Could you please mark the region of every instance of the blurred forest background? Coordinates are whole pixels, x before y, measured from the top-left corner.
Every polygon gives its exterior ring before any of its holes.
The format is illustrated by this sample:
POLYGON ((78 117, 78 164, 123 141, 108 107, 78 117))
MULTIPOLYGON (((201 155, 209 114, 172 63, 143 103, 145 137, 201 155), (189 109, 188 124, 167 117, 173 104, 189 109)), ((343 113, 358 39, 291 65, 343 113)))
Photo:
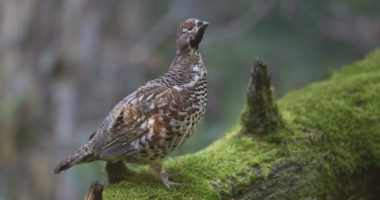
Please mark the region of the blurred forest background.
POLYGON ((147 81, 161 75, 168 69, 175 52, 175 31, 178 23, 189 17, 196 17, 211 22, 200 48, 209 73, 209 106, 205 122, 197 134, 173 155, 193 152, 203 148, 214 141, 237 121, 245 99, 244 94, 251 66, 255 57, 261 57, 269 64, 277 98, 292 90, 310 82, 325 79, 331 71, 361 58, 365 53, 380 45, 380 0, 316 0, 211 0, 207 1, 199 0, 126 1, 120 0, 95 1, 91 0, 0 0, 0 200, 9 199, 82 199, 91 181, 97 179, 105 181, 102 162, 77 166, 59 175, 53 175, 52 170, 57 163, 87 140, 113 106, 122 98, 147 81))

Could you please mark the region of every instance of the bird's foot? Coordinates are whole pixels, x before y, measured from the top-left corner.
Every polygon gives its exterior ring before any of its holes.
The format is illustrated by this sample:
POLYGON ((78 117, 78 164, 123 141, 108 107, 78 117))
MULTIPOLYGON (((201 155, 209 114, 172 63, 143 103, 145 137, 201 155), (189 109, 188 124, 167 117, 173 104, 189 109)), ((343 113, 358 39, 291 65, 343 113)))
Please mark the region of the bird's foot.
POLYGON ((158 177, 164 185, 168 188, 170 188, 174 186, 179 186, 183 184, 181 183, 179 183, 168 180, 170 179, 170 176, 174 176, 178 174, 172 174, 166 173, 164 169, 163 170, 162 165, 160 161, 158 161, 150 163, 150 166, 154 175, 158 177))
POLYGON ((170 173, 166 171, 165 171, 161 173, 166 174, 170 179, 170 177, 174 177, 180 175, 180 173, 176 172, 172 173, 174 172, 170 172, 170 173))
POLYGON ((162 182, 168 189, 172 187, 173 186, 178 186, 183 185, 183 183, 179 183, 171 181, 169 179, 171 175, 163 171, 162 173, 161 171, 160 178, 160 179, 162 182))

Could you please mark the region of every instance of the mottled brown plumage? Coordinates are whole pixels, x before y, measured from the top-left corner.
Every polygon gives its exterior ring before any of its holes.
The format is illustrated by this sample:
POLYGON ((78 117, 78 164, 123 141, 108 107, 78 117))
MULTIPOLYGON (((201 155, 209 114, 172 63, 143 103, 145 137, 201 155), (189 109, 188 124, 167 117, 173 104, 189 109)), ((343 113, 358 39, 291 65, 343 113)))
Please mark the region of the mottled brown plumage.
POLYGON ((115 162, 121 160, 127 162, 142 164, 149 164, 167 187, 176 183, 171 182, 161 167, 161 161, 165 156, 183 143, 194 131, 204 117, 207 103, 207 71, 198 51, 198 47, 208 23, 194 18, 190 18, 181 23, 177 30, 177 49, 175 58, 167 73, 157 79, 148 82, 126 97, 115 106, 92 137, 89 142, 60 163, 55 170, 56 174, 77 164, 97 160, 103 160, 115 162))

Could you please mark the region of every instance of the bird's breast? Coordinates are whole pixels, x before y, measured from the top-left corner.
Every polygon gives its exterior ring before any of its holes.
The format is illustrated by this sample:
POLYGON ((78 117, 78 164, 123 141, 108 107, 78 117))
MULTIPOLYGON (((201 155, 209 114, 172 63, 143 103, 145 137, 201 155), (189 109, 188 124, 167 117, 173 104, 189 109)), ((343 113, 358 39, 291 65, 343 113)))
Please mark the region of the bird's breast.
POLYGON ((176 92, 168 102, 163 106, 159 108, 158 112, 149 118, 146 124, 148 128, 148 133, 138 139, 139 148, 139 152, 131 157, 129 159, 139 163, 147 163, 153 160, 161 159, 169 153, 181 145, 192 135, 203 119, 205 114, 207 103, 207 82, 206 77, 202 77, 195 83, 193 87, 185 88, 176 92))

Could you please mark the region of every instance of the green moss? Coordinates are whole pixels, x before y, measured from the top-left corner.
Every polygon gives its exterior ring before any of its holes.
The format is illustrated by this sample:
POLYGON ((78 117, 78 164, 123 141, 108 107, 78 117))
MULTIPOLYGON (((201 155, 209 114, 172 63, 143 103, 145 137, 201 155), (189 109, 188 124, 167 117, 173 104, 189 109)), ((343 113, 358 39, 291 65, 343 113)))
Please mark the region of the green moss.
POLYGON ((119 184, 108 186, 104 194, 105 199, 218 199, 224 194, 229 194, 240 191, 235 191, 250 185, 252 181, 263 176, 254 172, 253 168, 257 168, 265 172, 268 170, 266 165, 260 166, 260 163, 269 163, 274 161, 277 151, 272 144, 262 142, 252 141, 252 139, 237 136, 238 128, 236 128, 224 138, 219 140, 209 147, 195 154, 170 159, 165 162, 165 169, 170 173, 178 174, 178 177, 174 176, 174 181, 183 183, 183 185, 177 188, 167 189, 155 178, 148 172, 147 168, 141 168, 127 180, 119 184))
POLYGON ((316 185, 319 195, 323 196, 332 195, 336 192, 341 193, 345 186, 340 181, 342 177, 347 177, 364 172, 373 166, 380 167, 380 92, 380 51, 378 50, 370 54, 366 59, 345 68, 339 72, 335 73, 330 80, 319 83, 313 84, 299 91, 290 93, 279 102, 279 108, 282 112, 285 120, 286 126, 291 128, 291 135, 287 136, 287 141, 288 149, 293 152, 298 152, 302 151, 307 152, 309 159, 314 161, 314 165, 318 171, 320 180, 316 185))
MULTIPOLYGON (((238 135, 240 127, 236 127, 223 138, 198 153, 169 159, 165 163, 165 168, 169 172, 178 174, 173 181, 185 183, 182 186, 168 190, 155 178, 148 171, 146 167, 140 168, 126 180, 120 183, 107 186, 104 192, 104 199, 217 199, 238 195, 252 189, 252 183, 258 183, 269 184, 274 192, 270 194, 272 198, 281 197, 295 198, 304 197, 319 197, 323 198, 351 193, 342 180, 368 172, 368 169, 380 169, 380 49, 371 54, 365 59, 345 68, 339 72, 334 73, 330 80, 319 83, 313 84, 303 89, 290 93, 278 102, 278 108, 284 122, 284 129, 260 138, 248 138, 244 136, 238 135), (283 170, 285 166, 292 166, 284 173, 275 175, 277 171, 283 170), (288 192, 290 179, 292 186, 292 193, 288 192), (303 167, 294 167, 292 161, 303 167)), ((260 198, 260 196, 251 195, 244 198, 260 198)))

